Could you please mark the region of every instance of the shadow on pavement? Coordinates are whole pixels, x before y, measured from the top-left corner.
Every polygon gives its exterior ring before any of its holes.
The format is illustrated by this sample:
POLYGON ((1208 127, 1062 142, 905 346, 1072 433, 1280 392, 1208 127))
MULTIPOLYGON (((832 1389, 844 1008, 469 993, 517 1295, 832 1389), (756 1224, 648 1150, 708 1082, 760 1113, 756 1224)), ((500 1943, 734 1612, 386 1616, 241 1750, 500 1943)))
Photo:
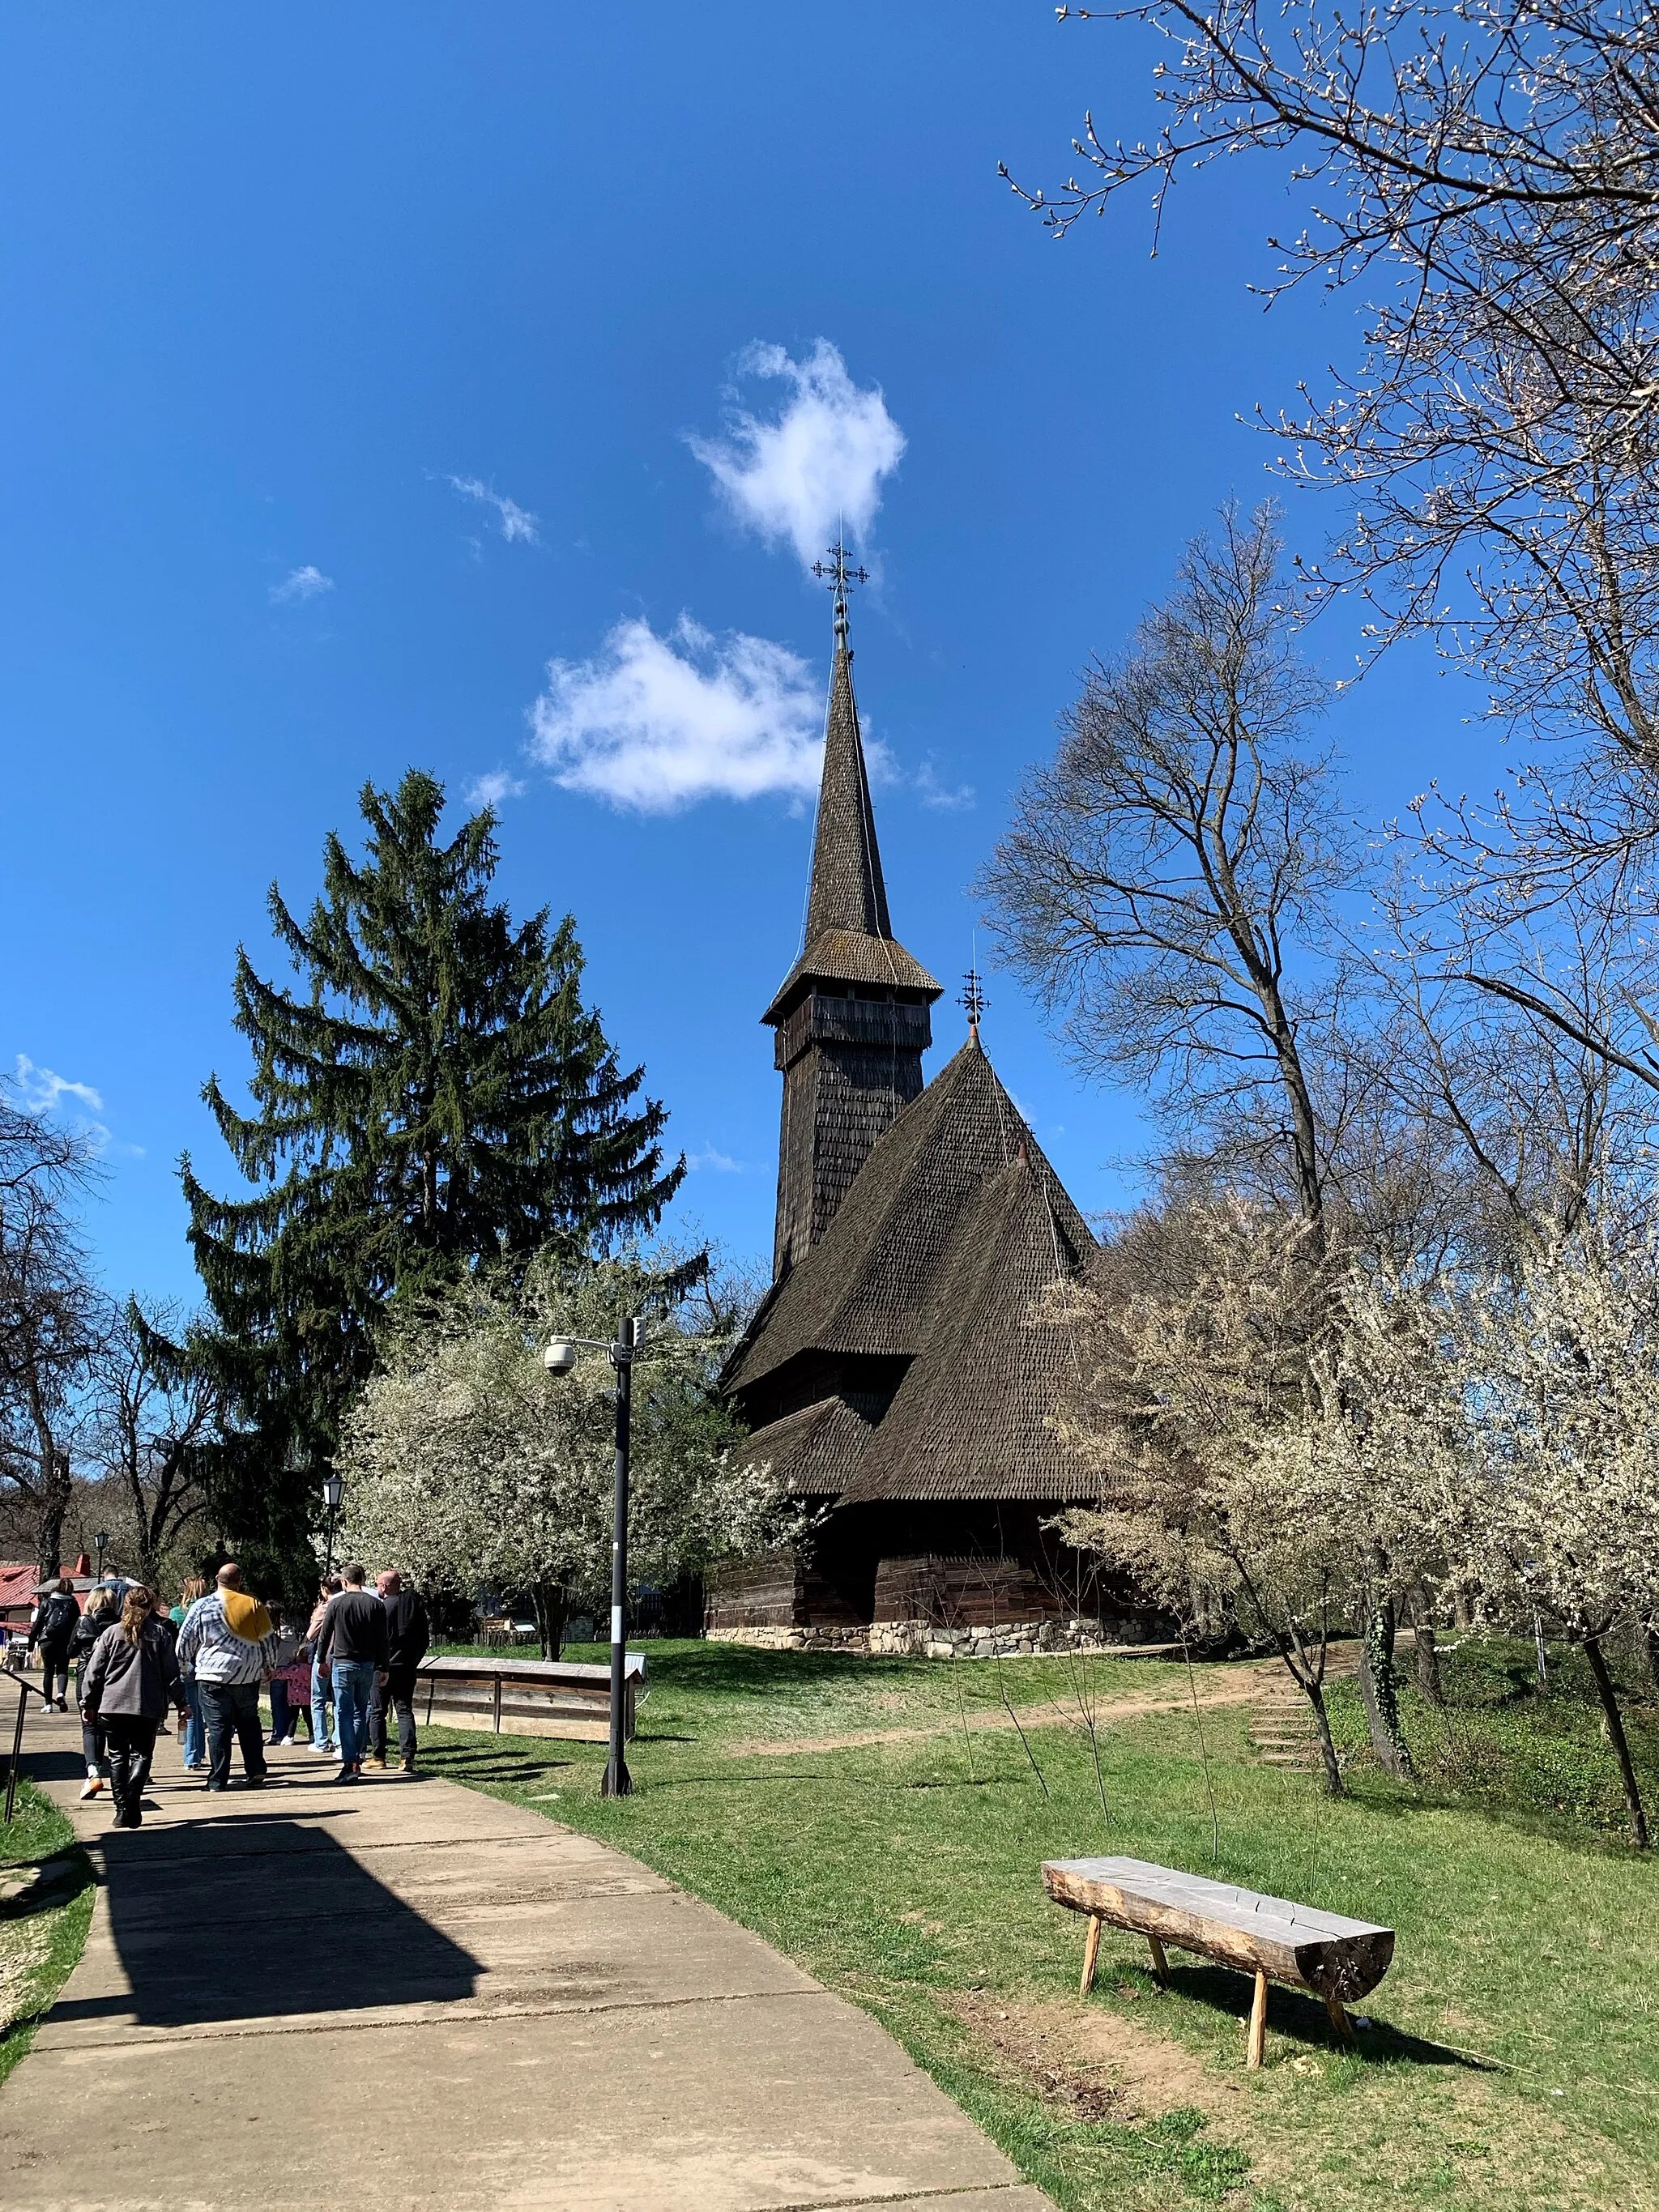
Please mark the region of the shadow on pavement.
POLYGON ((131 1992, 60 2001, 53 2014, 60 2021, 132 2016, 143 2026, 163 2027, 467 1999, 474 1995, 481 1964, 388 1888, 326 1832, 264 1811, 125 1832, 111 1830, 101 1839, 112 1935, 131 1992))

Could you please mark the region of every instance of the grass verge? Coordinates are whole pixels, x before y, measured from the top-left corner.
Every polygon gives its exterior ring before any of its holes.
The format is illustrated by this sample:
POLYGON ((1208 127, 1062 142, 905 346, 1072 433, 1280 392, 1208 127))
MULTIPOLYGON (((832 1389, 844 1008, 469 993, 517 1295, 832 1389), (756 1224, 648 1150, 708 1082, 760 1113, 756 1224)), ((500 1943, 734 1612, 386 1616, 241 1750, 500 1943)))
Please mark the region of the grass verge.
MULTIPOLYGON (((1149 1694, 1185 1684, 1182 1672, 1139 1662, 1023 1662, 1005 1671, 1021 1711, 1048 1705, 1026 1734, 955 1726, 959 1691, 969 1722, 994 1720, 1001 1700, 994 1668, 765 1654, 694 1644, 650 1646, 653 1688, 632 1754, 637 1794, 617 1802, 599 1797, 599 1747, 431 1732, 431 1765, 618 1845, 750 1927, 878 2018, 1066 2212, 1159 2212, 1203 2202, 1273 2212, 1360 2212, 1379 2196, 1430 2212, 1481 2212, 1511 2203, 1537 2212, 1659 2211, 1659 2004, 1650 1966, 1659 1869, 1626 1850, 1611 1827, 1550 1802, 1525 1760, 1477 1763, 1484 1791, 1394 1784, 1355 1758, 1346 1800, 1324 1801, 1310 1775, 1263 1767, 1249 1749, 1244 1705, 1145 1711, 1149 1694), (1081 1924, 1043 1899, 1040 1861, 1108 1850, 1186 1867, 1396 1927, 1399 1949, 1353 2054, 1333 2050, 1322 2008, 1275 1990, 1264 2070, 1243 2073, 1243 1978, 1177 1957, 1168 1996, 1158 1995, 1135 1942, 1108 1934, 1096 1996, 1076 1996, 1081 1924), (1097 1713, 1098 1768, 1078 1711, 1097 1713)), ((1448 1663, 1453 1725, 1471 1742, 1522 1725, 1488 1679, 1448 1663)), ((1576 1769, 1598 1751, 1589 1716, 1552 1710, 1576 1769)), ((1200 1669, 1201 1695, 1224 1678, 1200 1669)))
POLYGON ((0 2085, 28 2051, 37 2027, 81 1955, 91 1916, 95 1889, 94 1873, 66 1816, 26 1779, 20 1784, 15 1819, 9 1826, 0 1826, 0 2085))

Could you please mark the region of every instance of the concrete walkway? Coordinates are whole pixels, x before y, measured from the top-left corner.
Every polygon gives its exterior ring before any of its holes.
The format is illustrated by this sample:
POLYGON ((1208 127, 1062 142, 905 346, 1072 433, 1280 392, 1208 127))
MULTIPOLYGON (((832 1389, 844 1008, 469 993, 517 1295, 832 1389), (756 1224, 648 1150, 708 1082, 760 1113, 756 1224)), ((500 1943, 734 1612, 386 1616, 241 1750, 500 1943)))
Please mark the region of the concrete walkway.
POLYGON ((177 1738, 162 1739, 143 1829, 113 1832, 105 1799, 81 1806, 78 1723, 30 1716, 28 1768, 73 1816, 100 1875, 86 1954, 0 2099, 0 2197, 9 2212, 318 2211, 319 2207, 569 2208, 576 2212, 781 2212, 878 2204, 925 2212, 1052 2212, 1052 2207, 876 2025, 756 1938, 630 1859, 529 1812, 430 1778, 375 1777, 343 1788, 307 1749, 272 1752, 272 1785, 210 1797, 179 1769, 177 1738))

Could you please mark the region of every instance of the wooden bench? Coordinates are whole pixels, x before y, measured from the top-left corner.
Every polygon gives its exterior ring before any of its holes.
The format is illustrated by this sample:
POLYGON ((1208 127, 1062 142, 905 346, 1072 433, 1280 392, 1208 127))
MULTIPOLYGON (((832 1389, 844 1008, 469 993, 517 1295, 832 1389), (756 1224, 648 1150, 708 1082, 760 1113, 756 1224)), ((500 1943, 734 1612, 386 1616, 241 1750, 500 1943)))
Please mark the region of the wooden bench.
POLYGON ((1353 2033, 1345 2008, 1376 1987, 1392 1963, 1394 1930, 1126 1856, 1044 1863, 1042 1873, 1046 1891, 1055 1902, 1089 1916, 1080 1992, 1086 1996, 1093 1984, 1102 1925, 1108 1924, 1142 1935, 1149 1944, 1155 1978, 1162 1987, 1167 1982, 1166 1944, 1255 1974, 1255 1991, 1249 2021, 1247 2067, 1261 2064, 1268 1980, 1308 1990, 1322 1998, 1336 2036, 1346 2043, 1353 2033))
MULTIPOLYGON (((445 1656, 424 1660, 417 1671, 415 1705, 428 1723, 501 1734, 598 1741, 608 1741, 610 1717, 610 1669, 608 1665, 445 1656)), ((647 1669, 644 1655, 629 1652, 626 1657, 624 1731, 627 1741, 634 1736, 636 1700, 647 1669)))

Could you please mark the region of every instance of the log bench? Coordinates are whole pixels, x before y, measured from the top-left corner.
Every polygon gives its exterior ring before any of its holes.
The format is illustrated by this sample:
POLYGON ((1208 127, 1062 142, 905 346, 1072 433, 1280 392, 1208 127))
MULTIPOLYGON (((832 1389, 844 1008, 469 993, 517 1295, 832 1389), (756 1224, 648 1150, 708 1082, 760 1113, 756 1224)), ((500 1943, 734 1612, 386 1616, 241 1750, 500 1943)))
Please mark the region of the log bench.
MULTIPOLYGON (((610 1733, 610 1669, 608 1665, 445 1656, 423 1660, 416 1674, 415 1704, 428 1723, 500 1734, 604 1742, 610 1733)), ((635 1708, 646 1673, 645 1656, 629 1651, 625 1659, 623 1736, 631 1741, 635 1733, 635 1708)))
POLYGON ((1322 1998, 1340 2041, 1352 2037, 1346 2006, 1365 1996, 1380 1983, 1393 1959, 1395 1931, 1130 1857, 1103 1857, 1044 1863, 1044 1887, 1052 1900, 1089 1917, 1080 1993, 1086 1996, 1093 1985, 1101 1929, 1106 1923, 1146 1937, 1158 1986, 1167 1984, 1167 1944, 1255 1974, 1246 2063, 1252 2069, 1261 2065, 1268 1980, 1310 1990, 1322 1998))

